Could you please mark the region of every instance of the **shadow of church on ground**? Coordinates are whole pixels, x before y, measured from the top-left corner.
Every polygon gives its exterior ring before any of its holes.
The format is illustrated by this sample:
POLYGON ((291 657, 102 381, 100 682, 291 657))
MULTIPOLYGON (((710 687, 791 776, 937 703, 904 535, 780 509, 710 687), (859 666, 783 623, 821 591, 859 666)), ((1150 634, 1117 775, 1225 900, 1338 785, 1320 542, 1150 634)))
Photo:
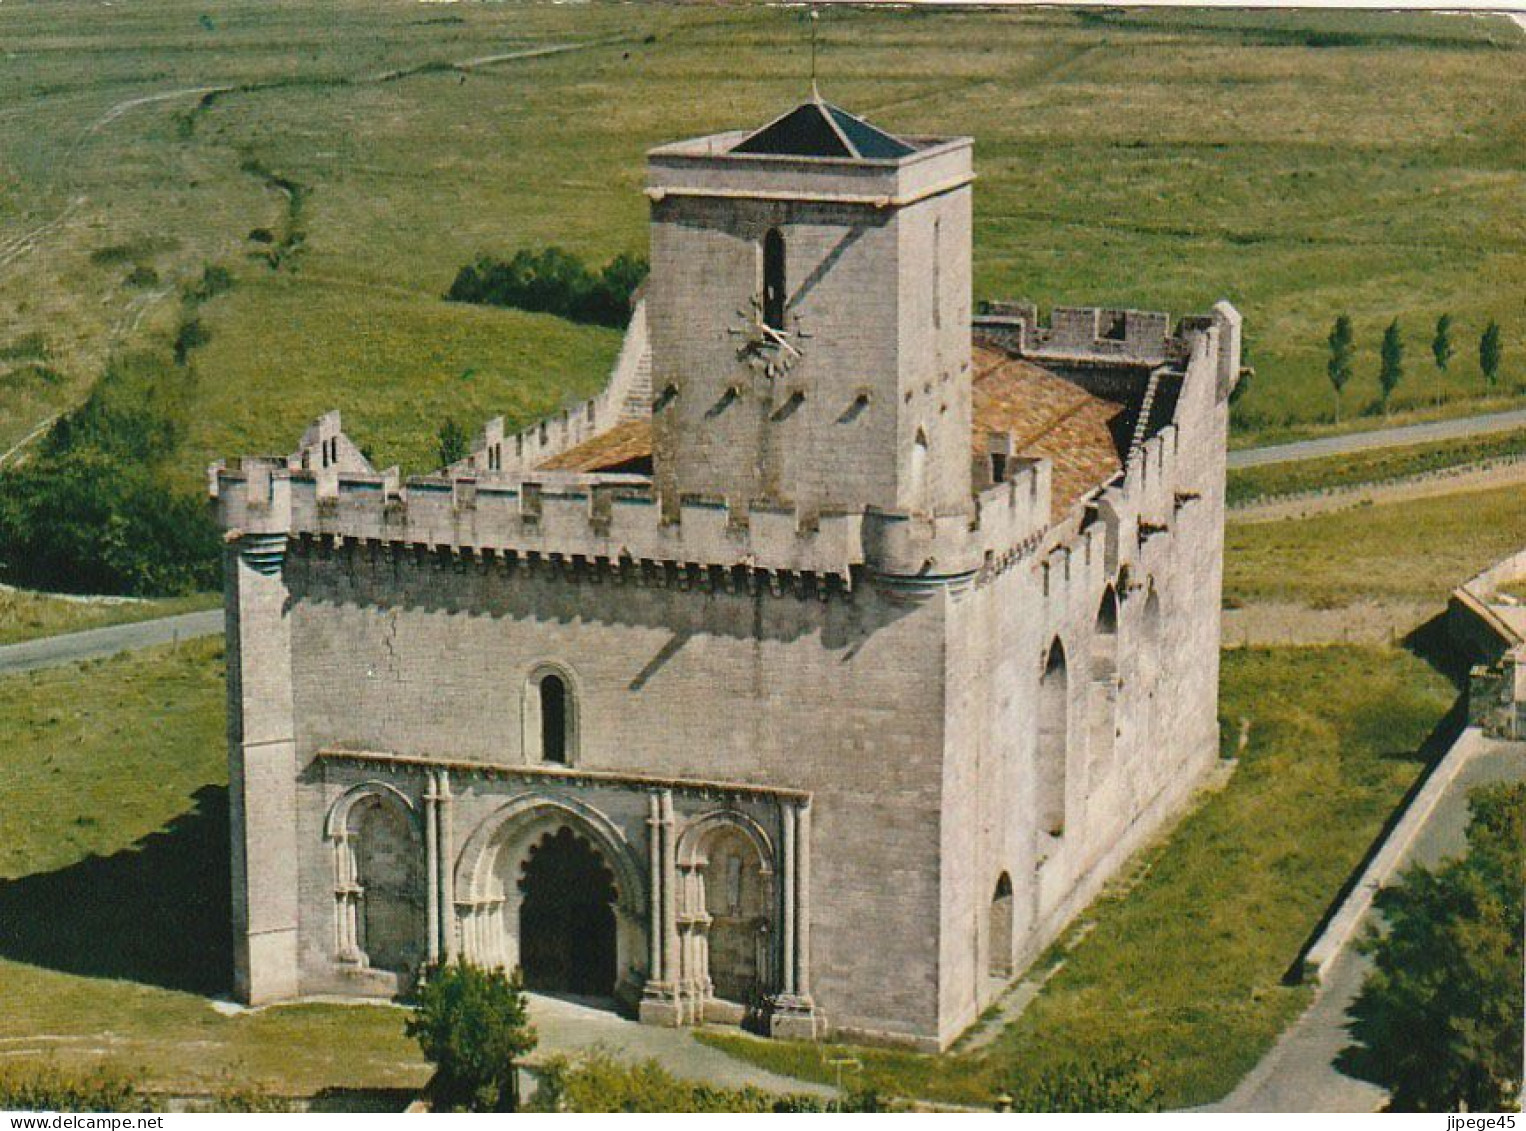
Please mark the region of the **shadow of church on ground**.
POLYGON ((192 794, 192 807, 152 834, 109 856, 92 856, 57 870, 0 882, 0 957, 72 974, 127 980, 169 989, 211 995, 227 993, 231 986, 231 905, 228 844, 228 789, 208 784, 192 794))

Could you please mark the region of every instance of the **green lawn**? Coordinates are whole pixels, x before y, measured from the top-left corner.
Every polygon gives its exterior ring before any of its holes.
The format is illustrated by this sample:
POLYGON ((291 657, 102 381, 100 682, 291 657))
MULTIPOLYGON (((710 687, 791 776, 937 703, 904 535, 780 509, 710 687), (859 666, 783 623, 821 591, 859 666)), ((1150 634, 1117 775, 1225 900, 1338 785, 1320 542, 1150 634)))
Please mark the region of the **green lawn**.
POLYGON ((1225 597, 1229 602, 1288 601, 1313 606, 1337 604, 1360 599, 1429 601, 1441 606, 1451 589, 1493 562, 1519 549, 1526 526, 1526 490, 1512 486, 1484 491, 1376 504, 1301 519, 1264 522, 1230 522, 1226 530, 1225 597))
POLYGON ((472 432, 485 420, 499 414, 525 426, 548 410, 601 388, 621 342, 618 332, 577 326, 551 316, 442 303, 429 296, 405 291, 387 293, 303 275, 256 275, 203 310, 212 341, 198 353, 182 480, 188 487, 204 482, 205 463, 223 454, 287 454, 309 422, 331 408, 341 409, 347 432, 384 466, 400 463, 409 471, 425 472, 439 467, 436 431, 449 416, 472 432))
POLYGON ((221 604, 221 594, 197 594, 185 597, 105 603, 70 600, 56 595, 0 587, 0 646, 35 638, 157 618, 182 613, 217 607, 221 604))
MULTIPOLYGON (((1423 764, 1422 745, 1455 698, 1450 685, 1421 661, 1404 652, 1366 648, 1237 650, 1225 654, 1221 713, 1231 746, 1248 718, 1249 743, 1227 788, 1206 798, 1163 842, 1145 851, 1120 882, 1086 911, 1065 952, 1065 963, 1022 1017, 982 1053, 934 1057, 855 1048, 846 1052, 864 1065, 859 1080, 885 1091, 967 1103, 987 1103, 1002 1087, 1067 1059, 1118 1060, 1139 1055, 1149 1061, 1166 1107, 1197 1105, 1223 1096, 1247 1072, 1307 1002, 1309 990, 1282 985, 1282 975, 1423 764)), ((771 1042, 713 1031, 704 1040, 767 1067, 816 1080, 833 1080, 840 1048, 771 1042)))
MULTIPOLYGON (((807 44, 799 14, 773 7, 545 3, 427 7, 403 0, 212 0, 191 10, 173 0, 139 0, 129 11, 67 0, 55 6, 0 6, 10 64, 0 76, 0 301, 16 312, 0 329, 0 452, 47 415, 76 401, 114 348, 168 343, 181 317, 177 290, 214 262, 234 270, 238 286, 207 309, 213 342, 195 357, 203 392, 186 452, 190 466, 227 444, 284 447, 299 415, 336 404, 355 415, 381 459, 426 453, 440 413, 533 415, 599 383, 614 345, 608 332, 462 310, 438 300, 458 267, 475 255, 555 242, 598 260, 646 243, 641 155, 651 144, 719 127, 761 122, 805 93, 807 44), (562 52, 453 70, 449 63, 546 48, 562 52), (297 248, 272 271, 256 229, 297 248)), ((829 8, 820 24, 824 92, 894 130, 971 133, 977 138, 976 296, 1132 304, 1188 313, 1227 295, 1245 310, 1258 378, 1241 406, 1241 423, 1266 436, 1311 428, 1331 410, 1321 343, 1336 312, 1352 313, 1362 354, 1347 413, 1373 400, 1380 327, 1399 314, 1409 334, 1408 371, 1397 406, 1481 394, 1476 337, 1490 315, 1506 324, 1505 392, 1522 383, 1520 307, 1526 292, 1526 173, 1518 158, 1526 136, 1526 38, 1503 18, 1324 12, 904 11, 829 8), (1443 310, 1455 315, 1458 358, 1438 390, 1428 363, 1426 331, 1443 310)))
POLYGON ((72 1067, 106 1061, 139 1075, 149 1088, 208 1092, 229 1084, 256 1084, 290 1096, 339 1089, 421 1085, 428 1073, 402 1032, 402 1013, 389 1007, 312 1005, 272 1008, 231 1018, 213 1010, 209 995, 227 995, 230 981, 224 697, 220 644, 200 641, 128 657, 0 679, 0 906, 0 1040, 11 1064, 29 1053, 72 1067))

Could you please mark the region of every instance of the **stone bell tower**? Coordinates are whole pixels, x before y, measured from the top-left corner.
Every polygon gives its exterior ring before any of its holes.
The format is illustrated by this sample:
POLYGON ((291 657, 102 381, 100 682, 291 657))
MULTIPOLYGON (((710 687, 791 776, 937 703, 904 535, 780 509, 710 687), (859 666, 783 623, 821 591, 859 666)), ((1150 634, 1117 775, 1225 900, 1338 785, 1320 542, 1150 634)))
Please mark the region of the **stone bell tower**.
POLYGON ((815 97, 754 132, 717 134, 657 148, 648 155, 652 267, 648 299, 654 405, 654 474, 666 507, 686 496, 705 496, 740 506, 795 506, 807 514, 867 507, 921 513, 961 513, 970 506, 971 458, 970 294, 972 145, 968 138, 897 138, 815 97))

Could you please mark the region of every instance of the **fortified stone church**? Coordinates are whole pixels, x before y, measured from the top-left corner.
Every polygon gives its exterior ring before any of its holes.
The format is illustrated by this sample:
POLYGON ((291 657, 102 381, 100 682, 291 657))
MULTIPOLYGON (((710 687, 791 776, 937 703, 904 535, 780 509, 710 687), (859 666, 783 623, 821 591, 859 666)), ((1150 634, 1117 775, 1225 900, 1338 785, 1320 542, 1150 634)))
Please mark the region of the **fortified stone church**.
POLYGON ((972 141, 966 138, 896 137, 815 98, 765 126, 660 146, 647 156, 651 275, 606 391, 517 435, 489 421, 467 460, 424 477, 375 470, 329 414, 310 428, 294 455, 214 466, 210 485, 225 526, 237 990, 250 1003, 318 993, 387 996, 406 991, 425 964, 454 956, 522 968, 529 986, 611 999, 653 1024, 736 1021, 773 1033, 947 1046, 1185 799, 1215 758, 1226 400, 1239 371, 1240 318, 1227 303, 1173 325, 1165 314, 1097 309, 971 308, 972 141))

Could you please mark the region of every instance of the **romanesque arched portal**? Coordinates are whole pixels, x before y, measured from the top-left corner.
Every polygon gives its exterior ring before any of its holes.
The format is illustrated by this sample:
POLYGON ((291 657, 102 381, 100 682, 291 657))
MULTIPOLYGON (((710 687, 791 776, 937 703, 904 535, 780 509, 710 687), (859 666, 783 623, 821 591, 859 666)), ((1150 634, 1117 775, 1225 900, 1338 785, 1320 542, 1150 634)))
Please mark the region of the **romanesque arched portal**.
POLYGON ((572 799, 536 791, 519 796, 499 808, 473 832, 460 855, 456 881, 456 903, 462 955, 485 966, 521 967, 531 988, 600 996, 619 994, 625 981, 639 987, 646 950, 646 892, 640 866, 617 826, 595 808, 572 799))
POLYGON ((608 865, 586 837, 577 835, 570 826, 563 825, 545 834, 531 847, 520 868, 518 926, 520 961, 527 988, 596 996, 612 996, 616 983, 617 939, 614 879, 608 865))

